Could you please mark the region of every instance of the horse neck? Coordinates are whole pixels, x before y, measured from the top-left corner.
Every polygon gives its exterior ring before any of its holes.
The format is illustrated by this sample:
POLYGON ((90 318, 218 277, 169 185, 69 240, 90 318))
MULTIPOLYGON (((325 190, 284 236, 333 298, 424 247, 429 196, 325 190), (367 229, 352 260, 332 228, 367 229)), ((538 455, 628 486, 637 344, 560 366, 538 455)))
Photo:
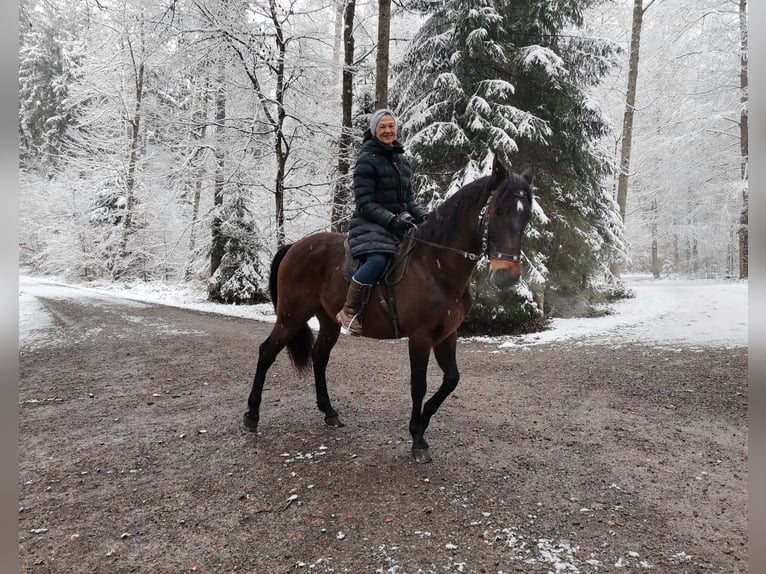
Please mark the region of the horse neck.
MULTIPOLYGON (((422 260, 431 261, 436 273, 461 283, 469 279, 481 255, 482 249, 480 222, 480 214, 487 201, 489 192, 482 184, 480 188, 469 189, 465 188, 457 193, 469 193, 475 197, 463 207, 458 208, 460 204, 451 206, 446 218, 439 217, 433 224, 440 227, 437 237, 427 232, 422 235, 424 239, 450 249, 431 247, 423 252, 428 254, 422 260), (476 255, 474 259, 468 258, 466 254, 476 255)), ((458 201, 459 197, 453 200, 458 201)))
POLYGON ((464 188, 457 194, 463 194, 470 198, 463 206, 456 196, 457 205, 452 206, 451 213, 451 220, 446 222, 446 226, 442 230, 443 240, 439 242, 454 249, 471 253, 480 254, 482 246, 481 239, 482 234, 480 216, 489 196, 489 191, 484 184, 484 180, 480 180, 469 187, 464 188))

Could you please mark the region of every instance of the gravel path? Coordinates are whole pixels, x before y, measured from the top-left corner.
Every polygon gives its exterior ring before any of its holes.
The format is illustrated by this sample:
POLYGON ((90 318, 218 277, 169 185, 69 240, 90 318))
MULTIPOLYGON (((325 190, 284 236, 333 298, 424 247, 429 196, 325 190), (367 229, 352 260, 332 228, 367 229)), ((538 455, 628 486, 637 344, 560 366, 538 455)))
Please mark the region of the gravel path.
MULTIPOLYGON (((347 427, 327 428, 315 406, 312 380, 297 378, 284 354, 270 371, 257 435, 244 431, 241 422, 260 343, 271 329, 268 323, 106 298, 40 300, 55 317, 52 335, 20 350, 19 399, 19 557, 22 573, 208 572, 503 573, 570 572, 747 573, 747 349, 696 351, 662 350, 646 346, 554 344, 507 350, 487 343, 459 342, 460 385, 435 417, 427 434, 435 462, 420 466, 411 459, 407 421, 410 408, 406 343, 341 337, 328 368, 330 394, 347 427)), ((441 376, 433 360, 428 375, 434 389, 441 376)))

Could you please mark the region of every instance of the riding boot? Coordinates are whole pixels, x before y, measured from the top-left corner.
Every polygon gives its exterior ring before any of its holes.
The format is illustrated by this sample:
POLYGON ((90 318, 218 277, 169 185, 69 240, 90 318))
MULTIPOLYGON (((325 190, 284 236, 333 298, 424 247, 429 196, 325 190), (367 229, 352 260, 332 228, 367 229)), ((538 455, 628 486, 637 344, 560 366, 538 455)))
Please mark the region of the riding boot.
POLYGON ((343 307, 336 317, 339 323, 352 335, 358 336, 362 334, 362 328, 360 315, 369 297, 372 285, 364 284, 357 282, 353 277, 348 289, 345 302, 343 307))

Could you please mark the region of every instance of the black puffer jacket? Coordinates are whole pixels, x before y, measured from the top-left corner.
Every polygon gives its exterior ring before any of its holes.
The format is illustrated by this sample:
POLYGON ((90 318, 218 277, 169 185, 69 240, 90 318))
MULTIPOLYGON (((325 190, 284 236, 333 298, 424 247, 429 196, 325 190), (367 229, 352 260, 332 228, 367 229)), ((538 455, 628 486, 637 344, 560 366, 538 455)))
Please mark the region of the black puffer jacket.
POLYGON ((410 163, 398 140, 389 149, 376 139, 369 139, 363 144, 362 151, 357 160, 354 175, 355 210, 350 223, 349 234, 349 244, 352 254, 356 259, 371 253, 396 253, 398 249, 398 240, 389 228, 396 215, 407 210, 418 224, 425 220, 426 212, 415 200, 412 188, 410 163))

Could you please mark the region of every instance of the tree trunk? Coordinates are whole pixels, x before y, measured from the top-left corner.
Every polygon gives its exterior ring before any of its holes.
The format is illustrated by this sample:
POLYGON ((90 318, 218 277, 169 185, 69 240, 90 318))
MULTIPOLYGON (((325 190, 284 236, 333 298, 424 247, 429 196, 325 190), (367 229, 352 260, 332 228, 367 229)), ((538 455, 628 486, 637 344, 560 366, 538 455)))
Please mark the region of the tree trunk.
POLYGON ((741 97, 740 138, 741 160, 742 198, 743 203, 739 223, 739 278, 748 278, 748 265, 749 259, 748 244, 748 182, 749 178, 748 171, 749 154, 748 131, 748 39, 747 16, 747 0, 739 0, 739 16, 741 40, 740 57, 740 89, 741 97))
POLYGON ((192 120, 194 128, 192 132, 192 138, 200 143, 192 152, 196 163, 194 187, 190 228, 189 249, 189 262, 185 271, 185 279, 189 280, 192 276, 194 256, 196 245, 197 224, 199 217, 199 209, 205 172, 203 148, 207 134, 208 110, 210 82, 207 74, 202 84, 202 95, 198 98, 199 108, 194 112, 192 120))
POLYGON ((692 275, 695 276, 699 273, 699 260, 698 243, 696 227, 692 229, 692 237, 691 239, 692 245, 691 249, 692 257, 691 265, 692 269, 692 275))
POLYGON ((275 184, 275 200, 277 231, 277 246, 282 247, 285 243, 285 223, 284 204, 285 176, 287 159, 289 155, 289 147, 283 131, 286 114, 284 106, 285 92, 285 72, 286 44, 281 23, 277 16, 277 7, 274 0, 270 0, 270 5, 272 20, 275 27, 275 41, 277 45, 278 57, 276 67, 276 104, 277 108, 274 138, 274 149, 277 162, 277 170, 275 184))
POLYGON ((733 278, 735 275, 735 270, 737 263, 736 247, 737 243, 736 237, 738 233, 737 227, 733 225, 730 230, 729 236, 729 240, 727 243, 726 270, 726 278, 733 278))
POLYGON ((136 54, 129 36, 127 42, 135 75, 135 100, 134 115, 129 127, 130 147, 130 152, 126 176, 126 210, 124 221, 123 243, 122 248, 125 253, 127 249, 127 241, 133 225, 133 213, 135 198, 135 174, 140 152, 140 137, 142 106, 144 87, 144 76, 145 68, 143 59, 145 52, 145 40, 143 26, 143 12, 142 10, 139 35, 140 39, 140 54, 136 54))
POLYGON ((660 266, 658 254, 658 225, 657 200, 653 198, 651 206, 651 240, 652 238, 651 247, 651 267, 652 273, 655 278, 659 278, 661 266, 660 266))
POLYGON ((219 63, 219 72, 215 100, 216 143, 215 156, 216 164, 214 182, 214 215, 212 225, 212 240, 210 260, 210 276, 212 277, 220 265, 224 252, 223 239, 220 234, 221 218, 224 197, 225 169, 225 134, 224 127, 226 116, 225 68, 222 59, 219 63))
MULTIPOLYGON (((632 135, 636 96, 642 23, 644 10, 642 6, 643 0, 634 0, 634 4, 629 63, 625 110, 623 122, 621 151, 620 156, 620 169, 618 179, 617 201, 622 221, 625 222, 632 142, 632 135)), ((620 261, 615 261, 610 265, 610 270, 616 277, 620 277, 621 271, 620 261)))
POLYGON ((135 93, 136 99, 133 119, 130 122, 130 153, 126 176, 126 211, 124 219, 124 230, 123 249, 127 243, 127 239, 132 227, 132 217, 135 199, 135 174, 139 156, 140 134, 144 73, 144 65, 142 62, 137 70, 135 93))
POLYGON ((687 273, 693 276, 698 272, 698 242, 696 234, 696 218, 695 209, 696 201, 692 187, 688 187, 687 192, 687 217, 686 226, 688 235, 686 267, 687 273))
POLYGON ((336 75, 335 80, 336 86, 340 86, 342 82, 343 67, 344 56, 342 52, 344 35, 344 16, 346 3, 339 2, 336 10, 334 26, 333 51, 333 59, 336 75))
POLYGON ((337 232, 346 232, 348 228, 348 218, 346 214, 348 207, 352 202, 352 186, 349 178, 352 119, 354 41, 353 26, 355 10, 355 0, 348 0, 345 8, 343 32, 344 58, 344 63, 342 75, 342 120, 338 166, 338 178, 335 186, 331 218, 331 230, 337 232))
POLYGON ((537 287, 533 288, 533 300, 537 305, 541 313, 545 317, 545 292, 544 285, 540 285, 537 287))
POLYGON ((391 0, 379 0, 378 31, 378 40, 376 64, 376 80, 375 103, 375 109, 380 109, 388 106, 388 82, 389 60, 390 21, 391 15, 391 0))

